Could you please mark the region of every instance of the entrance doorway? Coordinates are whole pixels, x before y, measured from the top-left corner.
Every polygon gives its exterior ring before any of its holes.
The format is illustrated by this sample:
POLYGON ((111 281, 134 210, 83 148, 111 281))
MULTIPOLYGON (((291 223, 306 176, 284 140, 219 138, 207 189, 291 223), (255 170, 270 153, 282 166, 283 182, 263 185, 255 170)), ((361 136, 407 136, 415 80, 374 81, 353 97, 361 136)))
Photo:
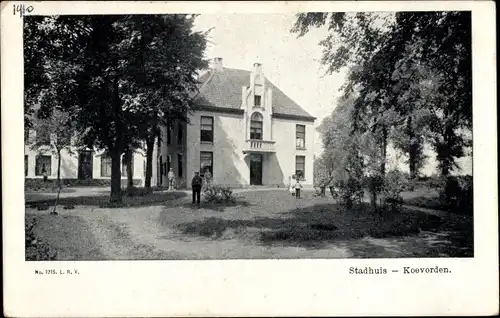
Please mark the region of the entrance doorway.
POLYGON ((92 160, 93 162, 92 151, 81 151, 79 152, 78 163, 78 179, 83 180, 92 179, 93 171, 93 167, 92 160))
POLYGON ((253 185, 262 185, 262 155, 260 154, 252 154, 250 157, 250 184, 253 185))

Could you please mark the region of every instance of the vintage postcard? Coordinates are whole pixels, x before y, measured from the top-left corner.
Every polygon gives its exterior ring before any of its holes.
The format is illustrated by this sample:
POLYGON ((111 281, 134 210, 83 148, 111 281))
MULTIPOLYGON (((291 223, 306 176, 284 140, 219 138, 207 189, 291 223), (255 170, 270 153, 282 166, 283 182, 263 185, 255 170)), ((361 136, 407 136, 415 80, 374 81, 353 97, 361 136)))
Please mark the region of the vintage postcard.
POLYGON ((498 315, 498 186, 497 181, 495 3, 487 1, 173 2, 13 2, 2 3, 1 20, 4 314, 15 317, 227 316, 498 315))

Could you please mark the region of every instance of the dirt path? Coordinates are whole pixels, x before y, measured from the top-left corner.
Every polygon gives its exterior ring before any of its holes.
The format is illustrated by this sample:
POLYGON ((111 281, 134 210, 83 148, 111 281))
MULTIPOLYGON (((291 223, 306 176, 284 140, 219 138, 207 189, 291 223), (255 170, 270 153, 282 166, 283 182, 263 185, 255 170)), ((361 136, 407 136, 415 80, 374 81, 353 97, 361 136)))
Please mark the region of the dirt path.
MULTIPOLYGON (((328 259, 343 258, 379 258, 402 257, 449 256, 442 252, 443 246, 450 243, 446 233, 421 232, 419 235, 378 239, 367 237, 345 241, 338 240, 316 247, 291 245, 277 242, 270 244, 261 241, 260 236, 268 228, 250 225, 241 228, 226 227, 216 236, 188 235, 177 227, 181 224, 191 224, 211 218, 229 222, 252 222, 254 217, 278 219, 280 214, 285 216, 293 207, 300 208, 314 203, 312 199, 299 201, 286 197, 276 203, 272 209, 255 200, 261 201, 265 195, 253 194, 253 206, 245 208, 228 208, 223 211, 204 209, 193 209, 188 205, 190 196, 168 202, 171 207, 159 206, 140 207, 117 209, 104 209, 77 207, 73 210, 59 210, 60 216, 69 215, 77 216, 85 222, 85 231, 89 231, 102 255, 102 259, 114 260, 223 259, 263 259, 324 258, 328 259)), ((75 239, 75 246, 79 240, 75 239)))

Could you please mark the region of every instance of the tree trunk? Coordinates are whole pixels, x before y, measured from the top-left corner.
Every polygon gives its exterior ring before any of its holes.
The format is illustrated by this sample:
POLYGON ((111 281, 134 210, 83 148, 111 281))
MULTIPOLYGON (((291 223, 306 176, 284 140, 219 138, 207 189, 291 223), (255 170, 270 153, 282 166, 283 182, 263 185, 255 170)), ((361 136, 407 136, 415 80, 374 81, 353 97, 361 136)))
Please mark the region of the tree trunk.
POLYGON ((410 178, 414 180, 417 174, 416 168, 417 166, 417 157, 418 145, 415 139, 415 134, 413 128, 412 118, 411 115, 408 119, 407 124, 407 132, 409 139, 408 151, 409 157, 409 162, 410 178))
POLYGON ((381 173, 382 177, 385 177, 386 170, 386 166, 387 148, 387 144, 388 134, 387 129, 385 125, 383 125, 382 128, 382 152, 381 169, 381 173))
POLYGON ((60 176, 61 166, 61 150, 57 150, 58 162, 57 173, 57 177, 56 184, 58 188, 61 188, 61 180, 60 176))
POLYGON ((121 171, 120 152, 114 151, 111 155, 111 193, 110 202, 115 203, 121 203, 121 171))
POLYGON ((145 188, 151 188, 152 168, 153 155, 154 147, 154 142, 155 138, 149 138, 146 142, 146 167, 145 184, 145 188))
POLYGON ((116 136, 114 146, 110 151, 111 157, 111 186, 110 203, 121 203, 122 199, 121 194, 121 156, 124 148, 123 141, 123 124, 121 120, 121 112, 122 114, 121 103, 119 93, 118 79, 118 75, 115 75, 113 82, 113 89, 114 97, 113 95, 114 111, 113 118, 115 122, 116 128, 116 136))
POLYGON ((126 162, 127 178, 127 188, 133 188, 134 184, 133 183, 133 173, 132 164, 133 152, 129 150, 129 151, 126 152, 125 157, 126 162))
POLYGON ((374 212, 377 208, 377 195, 375 191, 372 191, 371 194, 370 199, 370 203, 373 210, 374 212))

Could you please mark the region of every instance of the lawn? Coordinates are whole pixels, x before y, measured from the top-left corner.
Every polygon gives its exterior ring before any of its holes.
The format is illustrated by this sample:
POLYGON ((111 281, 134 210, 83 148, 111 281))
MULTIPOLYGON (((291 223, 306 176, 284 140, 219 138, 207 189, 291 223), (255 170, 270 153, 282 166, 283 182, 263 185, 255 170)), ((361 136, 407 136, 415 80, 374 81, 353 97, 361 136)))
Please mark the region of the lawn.
POLYGON ((227 206, 202 204, 199 208, 191 205, 188 198, 175 198, 167 204, 128 207, 116 209, 78 207, 73 210, 60 210, 60 215, 48 217, 47 212, 28 208, 26 213, 44 219, 37 227, 39 236, 59 250, 58 259, 70 260, 87 259, 103 260, 110 259, 260 259, 283 258, 381 258, 404 257, 455 257, 472 256, 472 220, 450 214, 440 219, 425 213, 407 209, 397 212, 372 213, 364 204, 348 211, 330 198, 313 197, 311 193, 305 193, 304 199, 297 200, 282 190, 238 192, 236 203, 227 206))
MULTIPOLYGON (((122 196, 122 203, 119 207, 132 207, 157 205, 186 196, 186 193, 182 192, 163 192, 141 193, 134 193, 129 196, 125 190, 122 196)), ((91 195, 60 197, 57 205, 64 206, 88 206, 105 207, 109 206, 109 191, 104 190, 100 193, 96 193, 91 195)), ((43 208, 53 206, 56 201, 56 197, 53 195, 47 195, 35 193, 33 194, 25 194, 25 202, 28 207, 36 208, 38 207, 43 208)))
POLYGON ((434 209, 439 210, 447 210, 446 206, 439 197, 439 194, 437 190, 423 187, 421 188, 417 188, 413 191, 402 192, 401 195, 406 205, 411 205, 418 206, 424 208, 434 209))

